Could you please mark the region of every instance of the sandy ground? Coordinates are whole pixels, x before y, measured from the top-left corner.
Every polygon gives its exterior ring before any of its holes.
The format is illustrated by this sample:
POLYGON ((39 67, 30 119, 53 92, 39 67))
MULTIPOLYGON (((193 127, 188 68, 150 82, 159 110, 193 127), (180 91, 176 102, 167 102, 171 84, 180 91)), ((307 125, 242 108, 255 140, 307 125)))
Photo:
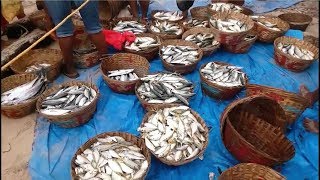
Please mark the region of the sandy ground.
MULTIPOLYGON (((20 119, 10 119, 6 117, 1 115, 1 151, 2 155, 1 162, 1 177, 5 180, 21 180, 30 179, 28 172, 28 162, 30 158, 32 150, 32 146, 34 134, 34 130, 36 117, 35 113, 32 114, 20 119)), ((319 25, 319 14, 318 16, 319 8, 318 1, 311 0, 307 0, 291 7, 286 9, 278 9, 274 11, 266 14, 278 15, 285 12, 295 12, 297 11, 305 13, 313 17, 313 21, 309 26, 304 34, 319 37, 319 33, 318 29, 319 25)), ((28 0, 23 2, 25 9, 25 14, 30 14, 36 10, 35 1, 33 0, 32 1, 28 0)), ((57 43, 51 45, 52 48, 58 48, 57 43)))

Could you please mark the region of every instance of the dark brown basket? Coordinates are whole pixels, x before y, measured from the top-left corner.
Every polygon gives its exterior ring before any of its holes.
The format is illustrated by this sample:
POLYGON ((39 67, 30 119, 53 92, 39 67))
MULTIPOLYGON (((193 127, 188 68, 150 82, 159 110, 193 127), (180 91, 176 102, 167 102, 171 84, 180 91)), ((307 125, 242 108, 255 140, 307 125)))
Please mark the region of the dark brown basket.
POLYGON ((241 162, 255 163, 267 166, 273 166, 281 164, 291 159, 295 153, 294 145, 286 138, 282 128, 276 125, 285 122, 280 118, 285 118, 283 110, 273 107, 275 101, 266 101, 267 97, 261 96, 252 96, 234 101, 223 111, 221 118, 221 134, 225 147, 241 162), (270 109, 271 107, 275 109, 270 109))
POLYGON ((77 150, 71 161, 71 176, 73 180, 78 179, 75 173, 75 171, 74 169, 78 166, 75 164, 76 156, 82 154, 85 150, 98 141, 99 138, 104 138, 110 136, 119 136, 125 139, 125 140, 134 144, 140 148, 142 153, 145 157, 148 162, 148 168, 145 174, 142 179, 144 179, 148 173, 149 170, 151 165, 151 156, 145 144, 144 140, 141 139, 131 134, 124 132, 107 132, 98 135, 90 139, 77 150))
POLYGON ((218 179, 221 180, 245 180, 249 179, 266 180, 285 180, 286 178, 276 171, 268 167, 261 165, 253 163, 241 163, 228 169, 221 174, 218 179))
MULTIPOLYGON (((151 33, 156 35, 162 39, 162 40, 175 39, 181 39, 182 35, 184 32, 184 28, 178 23, 173 23, 178 26, 179 26, 182 31, 182 33, 178 35, 173 34, 161 33, 162 32, 158 33, 157 33, 151 30, 150 26, 155 24, 153 21, 148 27, 147 25, 148 31, 148 32, 152 32, 151 33)), ((172 23, 174 22, 169 22, 172 23)))
MULTIPOLYGON (((158 53, 159 52, 159 48, 160 44, 158 47, 148 48, 150 49, 138 51, 132 50, 125 48, 124 49, 125 52, 130 53, 136 54, 146 58, 149 61, 153 60, 158 53)), ((156 40, 157 40, 158 43, 161 44, 161 39, 157 36, 153 34, 149 33, 144 33, 136 35, 136 37, 150 37, 156 40)))
POLYGON ((191 17, 194 18, 202 20, 209 20, 210 15, 209 15, 207 6, 197 6, 199 7, 194 7, 190 9, 191 17))
POLYGON ((35 50, 31 50, 24 55, 15 62, 10 65, 10 68, 17 74, 24 74, 27 68, 27 67, 38 64, 45 63, 52 65, 48 68, 47 74, 47 78, 50 82, 54 80, 60 75, 62 63, 62 57, 61 52, 60 50, 52 49, 33 49, 35 50))
POLYGON ((220 43, 223 44, 229 45, 233 45, 237 44, 242 41, 249 32, 253 29, 254 25, 254 21, 248 16, 243 14, 230 11, 228 12, 218 12, 211 17, 211 18, 216 19, 234 19, 243 22, 247 25, 248 29, 246 31, 238 32, 226 32, 219 30, 212 26, 210 22, 209 23, 210 27, 214 30, 217 35, 218 38, 220 43))
POLYGON ((300 72, 304 70, 310 66, 314 61, 318 60, 319 56, 319 49, 310 43, 303 40, 301 40, 294 38, 284 36, 277 38, 274 42, 274 52, 275 50, 274 58, 276 63, 280 66, 294 72, 300 72), (297 58, 283 52, 277 46, 280 42, 283 44, 291 44, 297 46, 298 48, 302 48, 311 51, 315 56, 313 60, 306 60, 297 58))
MULTIPOLYGON (((35 111, 37 99, 39 98, 40 94, 30 99, 16 105, 1 105, 1 113, 6 116, 10 118, 15 118, 13 119, 21 118, 25 116, 30 114, 35 111)), ((14 88, 26 83, 30 82, 36 78, 37 78, 37 75, 33 74, 16 74, 18 75, 13 75, 5 78, 1 80, 1 94, 14 88)))
POLYGON ((112 29, 116 26, 119 21, 137 21, 137 22, 146 26, 146 28, 145 26, 146 30, 145 34, 148 30, 148 27, 147 22, 142 21, 138 18, 130 17, 122 17, 120 18, 116 18, 111 22, 110 23, 111 29, 112 29))
POLYGON ((32 24, 36 27, 42 30, 46 30, 47 23, 46 18, 46 14, 44 10, 39 10, 35 12, 30 15, 29 18, 32 24))
MULTIPOLYGON (((252 35, 256 36, 254 38, 247 41, 244 40, 235 45, 223 45, 223 48, 227 51, 233 53, 238 53, 236 54, 240 53, 240 54, 248 52, 251 47, 255 42, 258 37, 255 33, 252 32, 252 35)), ((251 33, 248 34, 251 35, 251 33)))
POLYGON ((262 42, 271 43, 277 38, 284 35, 289 29, 290 27, 288 23, 284 21, 277 17, 265 16, 263 17, 265 18, 258 18, 258 21, 264 22, 267 21, 274 24, 277 24, 278 27, 281 31, 272 30, 256 22, 255 23, 255 31, 256 31, 258 36, 258 40, 262 42))
MULTIPOLYGON (((240 92, 245 86, 227 87, 221 86, 214 83, 205 78, 201 72, 202 71, 200 71, 201 87, 203 92, 209 96, 213 98, 218 99, 224 100, 233 98, 236 94, 240 92)), ((214 61, 214 63, 221 65, 231 65, 231 64, 220 62, 214 61)), ((200 68, 200 70, 205 67, 209 62, 205 64, 203 64, 200 68)), ((246 75, 245 76, 245 84, 247 84, 248 83, 248 79, 246 75)), ((238 70, 241 71, 243 70, 238 70)))
MULTIPOLYGON (((184 29, 184 31, 189 31, 187 30, 194 29, 202 28, 204 27, 197 27, 191 26, 188 24, 185 25, 182 23, 187 22, 191 19, 186 19, 184 20, 179 22, 179 23, 184 29)), ((192 19, 196 19, 198 20, 200 21, 204 21, 206 20, 201 20, 201 19, 194 18, 192 19)), ((209 22, 207 19, 206 22, 207 20, 208 22, 208 24, 205 28, 209 28, 209 22)))
POLYGON ((94 113, 96 109, 97 102, 100 94, 98 88, 93 84, 85 82, 77 81, 71 81, 58 85, 56 85, 47 90, 41 95, 37 101, 36 108, 40 115, 46 118, 50 122, 62 127, 67 128, 71 128, 76 127, 82 125, 86 123, 90 120, 94 113), (84 107, 78 109, 77 111, 71 112, 65 115, 58 115, 56 116, 52 115, 48 115, 41 113, 41 109, 42 103, 45 99, 48 96, 57 92, 61 89, 67 87, 73 86, 75 85, 79 86, 84 85, 91 88, 95 90, 97 95, 96 96, 92 102, 88 105, 84 107))
POLYGON ((308 27, 312 20, 312 17, 303 13, 285 13, 278 16, 278 17, 284 21, 285 21, 290 25, 290 29, 295 29, 303 31, 305 31, 307 27, 308 27))
MULTIPOLYGON (((205 137, 206 140, 203 149, 194 157, 190 159, 178 162, 172 161, 170 161, 165 158, 158 157, 155 153, 150 150, 149 151, 158 159, 165 164, 173 166, 178 166, 186 164, 196 159, 203 154, 208 145, 209 137, 209 131, 206 125, 204 120, 202 119, 198 113, 194 111, 190 108, 191 113, 202 126, 205 130, 206 131, 201 134, 205 137)), ((151 115, 155 113, 155 111, 150 111, 145 114, 145 115, 140 126, 141 128, 145 122, 146 123, 151 115)), ((175 105, 167 105, 162 107, 157 110, 161 109, 177 106, 175 105)))
POLYGON ((192 72, 197 67, 197 63, 202 59, 203 53, 202 51, 195 43, 183 40, 167 40, 163 42, 159 48, 159 55, 163 65, 165 69, 171 72, 176 72, 182 74, 187 74, 192 72), (192 64, 188 65, 179 65, 171 64, 165 61, 162 57, 161 49, 166 46, 169 46, 167 45, 184 46, 188 46, 199 49, 198 50, 198 60, 192 64))
MULTIPOLYGON (((177 106, 182 104, 176 103, 149 103, 140 97, 140 96, 137 90, 142 84, 142 81, 140 80, 136 83, 135 88, 135 93, 137 97, 143 108, 147 111, 156 111, 156 110, 170 106, 172 106, 176 105, 177 106)), ((161 72, 160 72, 160 73, 164 74, 161 72)), ((156 73, 151 73, 154 74, 156 73)))
POLYGON ((281 89, 274 88, 269 86, 265 86, 254 84, 248 84, 246 87, 246 94, 247 96, 258 95, 263 95, 271 98, 277 101, 282 107, 285 110, 287 123, 289 124, 293 123, 308 106, 308 101, 304 98, 301 96, 297 94, 285 91, 281 89))
MULTIPOLYGON (((247 15, 252 15, 253 13, 253 11, 248 8, 238 5, 235 6, 238 6, 242 9, 241 12, 237 12, 240 13, 247 15)), ((210 8, 210 3, 207 7, 207 10, 210 15, 213 15, 217 13, 218 12, 220 11, 215 11, 210 8)), ((230 4, 230 5, 234 3, 224 3, 226 4, 230 4)), ((216 3, 211 3, 214 4, 216 3)))
MULTIPOLYGON (((187 31, 182 35, 182 39, 184 40, 187 36, 194 34, 201 33, 207 33, 214 34, 215 40, 216 38, 216 36, 215 31, 210 28, 203 28, 199 27, 201 28, 194 28, 187 31)), ((202 51, 204 56, 208 56, 215 52, 220 46, 220 42, 218 45, 211 47, 201 48, 202 51)))
MULTIPOLYGON (((169 20, 163 20, 157 19, 154 17, 154 13, 155 14, 158 12, 168 12, 170 11, 160 10, 153 10, 151 13, 151 17, 152 21, 157 21, 155 20, 162 21, 167 21, 169 20)), ((185 15, 182 19, 173 21, 169 21, 170 22, 178 23, 179 21, 183 21, 186 17, 185 15)))
POLYGON ((134 71, 137 75, 139 77, 143 77, 143 76, 148 74, 150 66, 148 60, 143 57, 135 54, 127 53, 118 53, 111 56, 113 57, 108 57, 103 60, 100 68, 103 75, 103 79, 104 79, 106 84, 114 91, 118 93, 133 94, 134 92, 135 84, 140 80, 128 81, 124 82, 112 79, 107 76, 107 72, 109 71, 123 69, 134 69, 134 71))

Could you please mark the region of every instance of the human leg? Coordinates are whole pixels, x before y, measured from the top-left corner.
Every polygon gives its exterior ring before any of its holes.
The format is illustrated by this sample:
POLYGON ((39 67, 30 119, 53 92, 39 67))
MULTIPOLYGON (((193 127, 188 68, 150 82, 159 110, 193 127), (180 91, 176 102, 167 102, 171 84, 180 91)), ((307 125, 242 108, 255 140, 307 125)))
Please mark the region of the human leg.
POLYGON ((150 0, 139 0, 140 5, 141 7, 142 17, 140 18, 145 19, 147 18, 147 16, 148 10, 150 2, 150 0))
POLYGON ((131 10, 131 12, 134 18, 138 18, 138 7, 137 0, 129 0, 128 2, 130 6, 131 10))

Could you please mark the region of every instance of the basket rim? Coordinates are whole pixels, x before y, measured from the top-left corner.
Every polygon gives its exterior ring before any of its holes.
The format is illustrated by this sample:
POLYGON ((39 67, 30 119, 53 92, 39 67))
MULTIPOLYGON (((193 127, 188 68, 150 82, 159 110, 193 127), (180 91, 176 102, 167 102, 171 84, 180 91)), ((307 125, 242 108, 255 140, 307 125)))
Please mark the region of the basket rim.
POLYGON ((232 66, 232 64, 227 63, 219 61, 211 61, 209 62, 208 62, 204 64, 202 64, 199 70, 201 80, 202 79, 204 79, 208 81, 210 86, 214 86, 225 89, 230 89, 228 90, 240 88, 245 88, 246 86, 249 82, 248 83, 248 78, 245 72, 242 71, 242 69, 239 70, 244 73, 245 76, 245 85, 241 86, 226 87, 224 86, 219 85, 211 81, 204 77, 202 72, 201 71, 206 65, 213 62, 220 65, 225 65, 232 66))
MULTIPOLYGON (((204 146, 203 148, 197 155, 190 159, 177 162, 173 161, 170 161, 162 157, 159 157, 147 147, 146 147, 152 155, 153 155, 159 160, 163 163, 170 165, 177 166, 186 164, 191 162, 195 160, 200 156, 203 155, 209 143, 209 130, 203 118, 195 111, 190 107, 189 108, 189 109, 192 115, 194 115, 198 123, 202 124, 203 122, 205 131, 203 134, 205 133, 206 136, 205 137, 206 141, 204 142, 204 146)), ((152 110, 147 112, 144 116, 139 126, 140 127, 142 127, 144 123, 146 123, 149 117, 153 114, 161 109, 162 110, 165 108, 176 107, 180 106, 184 106, 186 105, 177 104, 179 105, 173 104, 166 104, 166 105, 161 107, 156 110, 152 110)), ((144 133, 139 132, 141 137, 141 135, 144 133)))
POLYGON ((313 18, 310 16, 306 14, 297 12, 293 12, 295 13, 283 13, 277 16, 284 21, 288 22, 289 24, 302 25, 310 24, 311 23, 313 18), (304 16, 302 17, 309 19, 304 22, 297 22, 289 21, 286 17, 289 16, 304 16))
POLYGON ((135 143, 131 141, 127 141, 132 143, 135 145, 140 148, 140 150, 143 154, 144 156, 148 156, 146 157, 145 157, 148 162, 148 167, 143 177, 144 177, 147 175, 151 165, 151 156, 149 150, 146 146, 144 140, 137 136, 133 134, 127 132, 113 131, 108 131, 110 132, 106 132, 98 134, 90 138, 77 149, 72 158, 70 162, 71 170, 71 175, 72 179, 76 179, 75 178, 73 175, 75 170, 74 170, 73 166, 75 166, 75 161, 77 153, 78 154, 83 153, 82 148, 88 145, 90 146, 94 144, 97 140, 98 138, 102 138, 108 136, 118 136, 122 137, 125 136, 129 136, 134 138, 141 143, 141 146, 140 146, 135 143), (146 150, 145 152, 141 150, 143 148, 147 149, 146 150), (91 142, 92 141, 94 142, 91 142))
MULTIPOLYGON (((61 84, 54 85, 50 88, 43 92, 37 101, 36 106, 36 111, 42 116, 50 120, 51 122, 51 118, 49 117, 57 117, 61 118, 57 121, 67 121, 65 120, 61 120, 69 117, 73 117, 78 115, 80 114, 87 109, 94 103, 97 102, 100 95, 100 93, 98 87, 94 84, 89 82, 83 81, 69 81, 61 84), (61 115, 48 115, 41 112, 41 106, 44 99, 55 92, 59 91, 61 88, 66 87, 74 86, 75 85, 84 85, 95 90, 96 91, 96 95, 92 101, 86 106, 81 107, 76 110, 77 111, 72 111, 67 114, 61 115), (53 90, 53 93, 48 93, 53 90)), ((58 120, 53 120, 56 121, 58 120)))
POLYGON ((286 32, 290 29, 290 27, 289 23, 285 21, 278 17, 274 16, 264 16, 263 18, 259 16, 256 22, 255 20, 254 23, 257 27, 258 26, 263 29, 273 33, 280 33, 282 34, 286 32), (283 30, 279 28, 277 28, 281 30, 279 31, 278 31, 268 28, 265 26, 257 22, 261 19, 267 20, 270 19, 268 20, 272 19, 276 19, 278 23, 280 21, 281 23, 281 20, 284 25, 285 23, 285 29, 283 30))
MULTIPOLYGON (((311 43, 304 40, 302 40, 295 38, 286 36, 282 36, 277 38, 276 38, 273 44, 274 44, 274 48, 277 53, 281 53, 280 54, 285 56, 289 59, 293 59, 297 61, 308 62, 313 62, 317 61, 319 57, 317 52, 316 54, 315 52, 315 56, 314 59, 310 60, 309 60, 298 58, 295 57, 285 53, 280 50, 277 46, 277 44, 281 42, 286 39, 298 42, 305 43, 310 46, 319 51, 317 47, 316 47, 312 44, 311 43)), ((296 45, 296 43, 292 43, 295 45, 296 45)))

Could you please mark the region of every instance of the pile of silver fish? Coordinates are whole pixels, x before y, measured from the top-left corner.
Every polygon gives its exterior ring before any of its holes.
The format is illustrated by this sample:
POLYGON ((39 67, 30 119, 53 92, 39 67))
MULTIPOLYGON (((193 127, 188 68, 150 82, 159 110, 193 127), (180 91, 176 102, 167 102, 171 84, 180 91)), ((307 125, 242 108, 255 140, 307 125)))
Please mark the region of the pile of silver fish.
POLYGON ((283 52, 292 56, 296 58, 308 60, 313 60, 315 57, 314 53, 311 52, 311 51, 297 47, 297 46, 290 44, 288 44, 278 43, 277 47, 283 52))
POLYGON ((224 65, 220 65, 213 62, 210 62, 203 68, 199 71, 202 73, 205 78, 218 85, 227 87, 244 86, 245 84, 245 75, 243 72, 239 71, 241 67, 232 66, 224 65))
POLYGON ((272 23, 268 21, 260 21, 258 20, 255 22, 263 26, 268 28, 269 29, 277 31, 281 31, 281 28, 280 30, 276 23, 272 23))
POLYGON ((175 12, 158 12, 154 14, 154 18, 158 19, 159 20, 175 21, 183 19, 183 16, 177 11, 173 11, 175 12))
POLYGON ((30 82, 26 83, 12 89, 1 94, 1 105, 15 105, 21 103, 30 99, 40 94, 45 90, 46 80, 45 78, 41 76, 42 77, 39 76, 30 82))
POLYGON ((46 97, 42 103, 42 107, 41 111, 43 114, 50 115, 63 115, 72 112, 76 111, 80 108, 84 107, 88 105, 93 101, 97 94, 97 92, 93 89, 84 85, 80 86, 75 85, 73 86, 66 87, 61 89, 55 93, 50 95, 51 96, 46 97))
POLYGON ((149 49, 154 47, 158 47, 160 45, 158 41, 157 43, 157 40, 150 37, 136 37, 135 41, 129 45, 130 44, 126 44, 125 47, 127 49, 138 51, 141 51, 149 49))
POLYGON ((162 59, 171 64, 175 64, 188 65, 195 63, 198 59, 198 54, 199 56, 198 49, 190 46, 181 46, 167 45, 169 46, 165 46, 161 49, 162 59))
POLYGON ((189 21, 184 21, 183 24, 184 25, 192 27, 208 27, 208 21, 205 20, 205 21, 200 20, 192 18, 193 19, 187 20, 189 21))
POLYGON ((51 66, 50 64, 44 63, 40 63, 42 64, 31 65, 33 66, 28 66, 25 71, 26 72, 30 73, 31 72, 36 72, 42 70, 40 69, 45 69, 51 66))
POLYGON ((114 80, 125 81, 131 81, 138 80, 139 78, 134 71, 134 69, 122 69, 120 70, 108 71, 108 77, 114 79, 114 80))
POLYGON ((147 29, 145 25, 140 23, 136 21, 119 21, 115 27, 112 29, 119 32, 124 32, 126 31, 131 32, 135 34, 139 34, 147 31, 147 29))
POLYGON ((198 33, 196 34, 190 35, 185 38, 186 41, 190 41, 196 44, 201 48, 207 48, 219 45, 220 44, 219 42, 215 40, 215 38, 213 34, 205 33, 198 33))
POLYGON ((214 4, 210 4, 210 8, 214 11, 224 12, 227 11, 242 12, 242 8, 239 6, 233 4, 221 3, 212 3, 214 4))
POLYGON ((159 73, 152 75, 148 75, 142 78, 141 77, 142 83, 137 90, 138 94, 137 95, 149 103, 183 103, 188 105, 188 99, 196 94, 193 92, 194 88, 192 82, 185 79, 175 73, 169 74, 165 74, 159 73))
POLYGON ((220 19, 210 19, 210 24, 217 29, 226 32, 239 32, 246 31, 248 29, 247 25, 243 22, 233 19, 228 19, 224 20, 220 19))
POLYGON ((179 35, 182 34, 183 31, 180 26, 179 27, 176 23, 172 23, 165 21, 161 22, 157 21, 155 21, 155 24, 150 26, 150 29, 154 32, 159 33, 163 33, 179 35))
POLYGON ((109 136, 105 138, 98 138, 98 141, 88 148, 84 150, 82 154, 76 156, 75 162, 77 165, 74 170, 78 178, 85 180, 85 179, 100 180, 127 180, 132 179, 130 180, 142 179, 145 174, 146 174, 149 164, 145 157, 142 153, 140 148, 134 144, 125 140, 125 139, 119 136, 109 136))
POLYGON ((203 135, 205 131, 205 127, 202 126, 191 112, 189 107, 185 106, 176 106, 169 108, 164 108, 163 110, 159 110, 150 116, 146 122, 140 127, 138 129, 142 134, 142 138, 144 138, 146 145, 156 156, 160 158, 164 158, 169 161, 177 162, 187 160, 192 158, 199 154, 204 147, 206 139, 203 135))

